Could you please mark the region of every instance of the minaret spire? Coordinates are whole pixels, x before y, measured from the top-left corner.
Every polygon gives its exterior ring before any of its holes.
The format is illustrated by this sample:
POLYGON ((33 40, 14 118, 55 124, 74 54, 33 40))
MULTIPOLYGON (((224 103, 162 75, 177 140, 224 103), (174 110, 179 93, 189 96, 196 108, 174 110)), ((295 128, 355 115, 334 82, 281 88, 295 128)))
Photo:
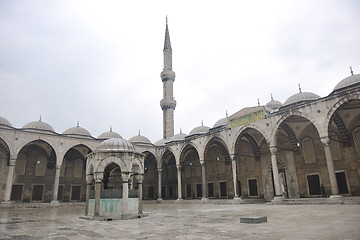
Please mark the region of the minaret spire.
POLYGON ((172 71, 172 51, 168 26, 168 19, 166 16, 166 22, 165 37, 163 53, 164 63, 164 67, 161 73, 161 77, 163 84, 163 98, 160 102, 160 105, 163 111, 163 139, 167 139, 171 138, 174 134, 174 111, 176 106, 176 102, 173 96, 173 83, 175 79, 175 72, 172 71))

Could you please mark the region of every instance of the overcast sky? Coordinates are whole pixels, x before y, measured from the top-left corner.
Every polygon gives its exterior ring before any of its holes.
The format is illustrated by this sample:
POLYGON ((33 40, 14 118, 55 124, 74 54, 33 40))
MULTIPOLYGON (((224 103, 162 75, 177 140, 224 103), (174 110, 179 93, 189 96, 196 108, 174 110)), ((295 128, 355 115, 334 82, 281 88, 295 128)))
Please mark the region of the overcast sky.
POLYGON ((328 95, 339 81, 350 75, 349 65, 353 67, 354 73, 360 73, 360 0, 318 1, 311 0, 291 1, 123 1, 57 0, 47 1, 21 0, 13 1, 0 0, 0 115, 10 121, 14 127, 19 128, 29 122, 38 120, 41 114, 43 121, 48 123, 59 133, 76 125, 77 121, 95 137, 108 130, 110 126, 126 139, 138 134, 138 130, 153 142, 162 138, 162 112, 160 106, 162 95, 162 82, 160 76, 163 66, 163 48, 165 32, 165 18, 168 14, 170 35, 173 52, 173 68, 175 72, 174 95, 177 102, 175 113, 175 133, 179 133, 180 127, 187 134, 204 120, 204 125, 212 127, 215 122, 225 116, 227 110, 230 116, 245 107, 257 106, 257 98, 263 106, 270 100, 270 94, 282 103, 289 97, 298 92, 298 82, 304 92, 313 92, 323 97, 328 95))

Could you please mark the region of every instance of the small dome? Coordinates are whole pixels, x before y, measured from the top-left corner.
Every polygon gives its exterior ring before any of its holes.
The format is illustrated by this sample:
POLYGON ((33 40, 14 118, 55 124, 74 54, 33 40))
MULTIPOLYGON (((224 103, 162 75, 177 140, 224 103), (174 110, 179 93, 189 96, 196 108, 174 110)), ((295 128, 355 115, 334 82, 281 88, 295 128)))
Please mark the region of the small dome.
POLYGON ((6 119, 0 116, 0 124, 12 127, 11 123, 6 119))
POLYGON ((321 97, 313 93, 309 92, 300 92, 291 96, 284 102, 284 106, 287 105, 293 104, 294 103, 303 102, 307 102, 315 100, 320 98, 321 97))
POLYGON ((164 139, 161 139, 157 141, 153 144, 156 146, 164 146, 166 142, 167 144, 168 140, 164 139))
POLYGON ((170 141, 179 141, 184 140, 187 135, 188 134, 185 134, 181 132, 180 133, 175 135, 170 138, 170 141))
POLYGON ((86 136, 91 137, 91 135, 87 130, 83 128, 78 125, 76 127, 72 127, 68 129, 63 132, 63 135, 73 135, 86 136))
POLYGON ((126 140, 122 138, 111 138, 102 142, 100 146, 96 149, 98 150, 107 151, 120 151, 131 152, 135 152, 134 146, 129 142, 126 140))
POLYGON ((344 88, 357 83, 360 83, 360 74, 354 74, 356 75, 352 75, 346 78, 341 81, 335 86, 334 91, 344 88))
POLYGON ((222 126, 226 126, 227 124, 227 117, 223 118, 219 120, 214 124, 213 128, 219 127, 222 126))
POLYGON ((105 140, 111 138, 122 138, 120 134, 117 133, 112 131, 112 129, 110 129, 110 131, 102 133, 102 134, 98 136, 98 139, 105 140))
POLYGON ((283 104, 279 101, 272 99, 271 100, 271 101, 266 104, 265 107, 266 108, 273 110, 276 110, 283 106, 283 104))
POLYGON ((129 142, 134 143, 139 143, 152 144, 150 140, 147 137, 140 135, 140 132, 139 135, 133 137, 129 139, 129 142))
POLYGON ((209 130, 210 128, 206 126, 201 126, 194 128, 189 134, 189 135, 200 134, 204 134, 208 132, 209 132, 209 130))
POLYGON ((55 130, 48 124, 40 120, 38 121, 36 121, 25 124, 22 128, 25 129, 32 129, 37 130, 48 131, 55 132, 55 130))

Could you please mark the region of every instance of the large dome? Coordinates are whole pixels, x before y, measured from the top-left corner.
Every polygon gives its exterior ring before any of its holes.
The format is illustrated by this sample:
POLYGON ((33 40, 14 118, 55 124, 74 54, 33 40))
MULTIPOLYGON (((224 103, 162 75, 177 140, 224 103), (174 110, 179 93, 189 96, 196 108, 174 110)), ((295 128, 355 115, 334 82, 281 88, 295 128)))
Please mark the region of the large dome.
POLYGON ((294 103, 303 102, 307 102, 315 100, 320 98, 321 97, 313 93, 309 92, 300 92, 291 96, 284 102, 284 106, 287 105, 293 104, 294 103))
POLYGON ((360 74, 354 74, 356 75, 352 75, 346 78, 341 81, 335 86, 334 91, 344 88, 357 83, 360 83, 360 74))
POLYGON ((129 139, 129 142, 133 143, 137 144, 135 143, 152 144, 150 140, 147 137, 140 135, 140 132, 138 135, 133 137, 129 139))
POLYGON ((88 130, 87 130, 83 128, 78 125, 76 127, 72 127, 68 129, 63 132, 63 135, 73 135, 84 136, 91 137, 91 135, 88 130))
POLYGON ((25 124, 22 128, 25 129, 30 129, 37 130, 48 131, 55 132, 55 130, 48 124, 40 120, 38 121, 36 121, 25 124))
POLYGON ((102 142, 100 146, 96 149, 98 150, 105 151, 116 151, 131 152, 135 152, 135 148, 134 147, 131 143, 126 140, 122 138, 111 138, 102 142))
POLYGON ((12 127, 11 123, 6 119, 2 117, 0 117, 0 124, 1 124, 12 127))
POLYGON ((110 131, 102 133, 102 134, 98 136, 98 139, 105 140, 111 138, 122 138, 120 134, 117 133, 112 131, 112 129, 110 129, 110 131))
POLYGON ((210 127, 204 126, 203 125, 198 127, 197 127, 192 130, 189 134, 189 135, 200 134, 204 134, 208 132, 209 132, 210 127))
POLYGON ((213 128, 219 127, 222 126, 226 126, 227 124, 227 117, 223 118, 219 120, 214 124, 213 128))

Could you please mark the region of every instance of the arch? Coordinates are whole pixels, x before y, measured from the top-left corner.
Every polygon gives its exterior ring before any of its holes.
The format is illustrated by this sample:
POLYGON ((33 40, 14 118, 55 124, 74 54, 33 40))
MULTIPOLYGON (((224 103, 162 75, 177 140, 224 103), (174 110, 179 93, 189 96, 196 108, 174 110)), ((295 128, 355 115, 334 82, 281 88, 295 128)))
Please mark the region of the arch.
POLYGON ((113 156, 109 156, 101 161, 101 162, 98 166, 96 170, 97 173, 102 173, 107 166, 112 163, 116 163, 121 168, 123 172, 129 172, 129 170, 125 162, 121 159, 117 157, 113 156))
POLYGON ((205 157, 209 147, 210 147, 211 143, 216 142, 220 143, 225 149, 230 156, 229 146, 226 143, 226 142, 223 138, 219 136, 216 136, 209 139, 209 140, 205 142, 205 145, 204 150, 202 156, 204 160, 205 158, 205 157))
POLYGON ((24 142, 17 146, 16 150, 14 152, 14 156, 16 156, 17 157, 20 152, 26 145, 38 142, 43 142, 49 145, 54 151, 57 157, 59 154, 57 153, 59 153, 58 149, 54 147, 56 144, 55 139, 53 140, 49 139, 45 140, 44 139, 39 137, 40 136, 30 136, 32 137, 28 139, 24 142))
POLYGON ((196 152, 199 159, 200 161, 200 155, 198 150, 195 144, 191 143, 187 143, 189 144, 184 145, 181 150, 180 153, 180 165, 183 162, 187 155, 189 150, 191 150, 191 148, 195 149, 196 152))
POLYGON ((140 160, 139 158, 135 157, 133 157, 131 162, 132 168, 136 165, 140 168, 136 170, 138 171, 135 173, 138 173, 143 174, 144 172, 144 168, 143 164, 140 160))
MULTIPOLYGON (((340 106, 347 102, 351 100, 360 100, 360 94, 350 94, 343 97, 339 100, 331 107, 327 113, 327 116, 329 120, 340 106)), ((328 122, 327 125, 329 124, 328 122)))
POLYGON ((240 127, 239 131, 238 131, 234 137, 234 140, 231 146, 231 151, 233 151, 229 154, 235 154, 236 147, 237 141, 239 137, 242 133, 248 129, 253 129, 259 132, 265 139, 268 144, 270 144, 270 139, 268 135, 267 135, 263 129, 253 124, 251 124, 244 126, 240 127))
POLYGON ((258 142, 253 135, 257 132, 257 133, 261 134, 261 135, 266 142, 267 140, 262 132, 260 132, 256 129, 250 128, 246 128, 238 135, 235 142, 234 151, 234 155, 238 153, 237 152, 238 145, 242 138, 246 138, 250 144, 252 149, 252 151, 256 160, 260 160, 260 144, 262 141, 262 140, 258 142), (252 133, 251 132, 251 131, 256 131, 252 133))
POLYGON ((298 116, 303 118, 307 120, 314 125, 319 135, 320 135, 321 130, 323 129, 319 123, 309 115, 305 113, 298 111, 294 112, 289 112, 285 114, 278 120, 271 133, 271 138, 270 136, 271 141, 269 142, 271 146, 269 147, 276 146, 277 144, 277 134, 281 124, 287 120, 289 118, 293 116, 298 116))
MULTIPOLYGON (((0 138, 0 152, 3 152, 4 154, 4 160, 3 164, 5 164, 5 161, 9 166, 10 157, 11 155, 11 151, 8 144, 7 143, 4 139, 0 138)), ((0 173, 2 172, 0 169, 0 173)))

